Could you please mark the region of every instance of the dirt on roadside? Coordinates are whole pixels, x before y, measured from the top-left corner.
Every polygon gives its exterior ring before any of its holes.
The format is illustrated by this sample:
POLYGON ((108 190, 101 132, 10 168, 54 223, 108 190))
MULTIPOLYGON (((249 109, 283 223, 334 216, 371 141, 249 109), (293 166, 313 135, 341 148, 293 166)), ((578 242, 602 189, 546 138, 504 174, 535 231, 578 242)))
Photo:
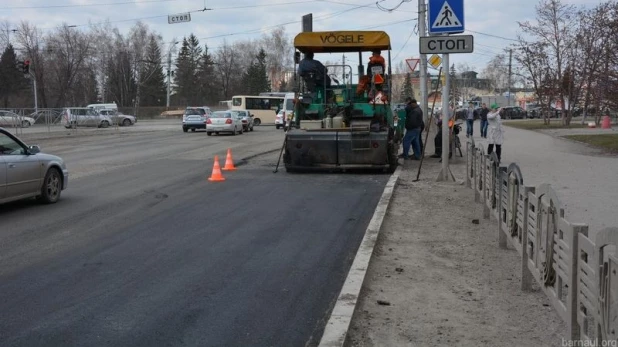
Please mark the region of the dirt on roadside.
POLYGON ((406 162, 378 239, 346 342, 346 346, 559 346, 566 333, 565 326, 541 291, 523 292, 520 288, 520 258, 517 251, 498 249, 497 220, 483 220, 482 205, 474 202, 474 192, 463 184, 465 177, 465 149, 463 158, 457 156, 451 168, 459 183, 436 183, 441 164, 436 159, 425 158, 420 182, 415 181, 419 161, 406 162))

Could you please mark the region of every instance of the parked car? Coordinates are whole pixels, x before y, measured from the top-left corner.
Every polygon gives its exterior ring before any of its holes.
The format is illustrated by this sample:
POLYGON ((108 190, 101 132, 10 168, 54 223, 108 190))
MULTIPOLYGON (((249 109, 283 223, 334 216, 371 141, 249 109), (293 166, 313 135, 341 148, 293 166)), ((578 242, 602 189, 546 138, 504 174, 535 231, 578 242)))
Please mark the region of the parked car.
POLYGON ((77 107, 72 108, 63 108, 62 123, 66 128, 87 127, 93 127, 106 128, 113 124, 110 117, 106 115, 103 115, 91 108, 77 107))
POLYGON ((68 187, 68 171, 64 162, 60 157, 42 153, 38 146, 29 146, 5 129, 0 127, 0 204, 12 201, 35 197, 39 198, 43 203, 54 203, 58 201, 62 191, 68 187))
POLYGON ((231 112, 237 116, 239 116, 243 125, 243 131, 253 131, 254 127, 253 115, 250 114, 249 111, 245 110, 230 110, 227 112, 231 112))
POLYGON ((285 112, 284 110, 280 110, 276 115, 275 124, 276 129, 279 129, 284 127, 285 125, 285 112))
POLYGON ((125 115, 121 112, 111 109, 102 109, 98 111, 101 114, 107 116, 112 120, 112 124, 117 124, 121 126, 127 126, 134 125, 137 121, 135 116, 129 115, 125 115))
POLYGON ((518 106, 505 106, 507 107, 502 107, 503 114, 500 116, 504 119, 523 119, 527 118, 527 111, 518 106))
POLYGON ((20 116, 12 111, 4 110, 0 110, 0 126, 21 127, 25 128, 35 124, 35 119, 30 117, 24 116, 20 116))
POLYGON ((216 111, 207 119, 206 124, 207 135, 211 136, 213 132, 218 135, 221 132, 231 132, 233 136, 237 133, 243 134, 243 127, 242 120, 239 116, 235 115, 230 111, 216 111))
POLYGON ((212 111, 207 107, 187 107, 183 115, 182 122, 182 127, 184 132, 188 132, 188 130, 194 131, 197 129, 206 129, 206 122, 208 118, 212 115, 212 111))

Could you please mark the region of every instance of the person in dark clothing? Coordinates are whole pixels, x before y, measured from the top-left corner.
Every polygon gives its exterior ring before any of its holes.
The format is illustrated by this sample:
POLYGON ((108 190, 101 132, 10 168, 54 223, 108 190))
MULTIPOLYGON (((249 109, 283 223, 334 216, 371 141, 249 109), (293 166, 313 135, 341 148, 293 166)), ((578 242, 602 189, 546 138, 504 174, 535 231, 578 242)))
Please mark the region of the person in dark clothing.
POLYGON ((480 118, 481 120, 480 125, 480 129, 481 137, 483 138, 487 138, 488 120, 487 118, 489 111, 486 104, 484 103, 482 104, 482 108, 480 111, 480 118))
MULTIPOLYGON (((438 130, 436 136, 434 137, 434 141, 435 153, 430 157, 433 158, 441 158, 442 156, 442 121, 439 121, 437 126, 438 130)), ((452 156, 452 146, 450 146, 449 149, 449 158, 453 157, 452 156)))
POLYGON ((312 72, 314 76, 313 82, 318 86, 323 87, 329 88, 331 84, 331 80, 328 75, 328 71, 326 67, 319 61, 313 59, 314 55, 312 52, 306 52, 304 57, 299 63, 298 72, 300 76, 307 80, 312 72))
POLYGON ((420 148, 420 140, 421 128, 423 125, 423 113, 415 99, 409 97, 405 100, 407 104, 405 109, 406 113, 405 125, 406 131, 403 140, 403 153, 400 157, 406 159, 410 159, 409 153, 411 145, 414 153, 414 160, 419 160, 421 155, 420 148))
MULTIPOLYGON (((420 151, 419 152, 421 156, 423 155, 424 151, 423 137, 422 135, 425 130, 425 125, 424 120, 421 120, 421 125, 419 137, 419 147, 420 151)), ((421 110, 422 112, 422 109, 421 110)))

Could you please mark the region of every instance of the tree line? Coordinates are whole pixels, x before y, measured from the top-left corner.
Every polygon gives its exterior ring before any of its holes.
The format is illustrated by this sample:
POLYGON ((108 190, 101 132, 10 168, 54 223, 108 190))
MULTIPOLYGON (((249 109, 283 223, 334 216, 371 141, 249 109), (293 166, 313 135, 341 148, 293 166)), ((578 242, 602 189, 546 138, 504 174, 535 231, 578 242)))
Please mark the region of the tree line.
POLYGON ((210 48, 193 34, 170 43, 163 42, 162 36, 142 22, 137 22, 125 35, 109 24, 92 25, 85 32, 66 25, 46 33, 30 22, 22 22, 15 28, 7 22, 0 24, 0 47, 4 47, 0 61, 0 108, 33 107, 33 87, 32 78, 26 78, 16 67, 17 61, 30 60, 31 72, 36 81, 39 108, 57 108, 71 106, 80 106, 100 102, 116 102, 119 107, 166 106, 167 96, 168 55, 172 49, 174 53, 171 63, 171 106, 202 105, 214 105, 221 100, 227 100, 238 94, 253 94, 270 91, 273 84, 277 90, 286 89, 284 77, 292 68, 293 49, 291 41, 283 28, 276 29, 258 39, 239 40, 231 43, 225 41, 221 47, 210 48))

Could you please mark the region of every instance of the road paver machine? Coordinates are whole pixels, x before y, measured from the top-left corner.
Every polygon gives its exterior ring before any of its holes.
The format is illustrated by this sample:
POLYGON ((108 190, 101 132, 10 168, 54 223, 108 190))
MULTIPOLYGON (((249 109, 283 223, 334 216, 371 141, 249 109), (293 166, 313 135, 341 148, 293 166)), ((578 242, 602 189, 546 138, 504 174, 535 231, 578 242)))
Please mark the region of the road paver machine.
MULTIPOLYGON (((294 112, 288 121, 283 160, 287 171, 325 170, 332 171, 344 171, 348 169, 376 169, 392 173, 398 165, 397 158, 403 131, 402 112, 396 116, 391 106, 392 95, 391 56, 390 37, 384 31, 335 31, 331 32, 302 32, 294 38, 295 84, 294 112), (358 53, 358 62, 356 83, 352 83, 352 65, 326 65, 327 73, 299 71, 302 53, 358 53), (369 53, 371 57, 366 70, 363 64, 363 53, 369 53), (388 65, 385 64, 384 53, 388 54, 388 65)), ((337 54, 337 60, 342 56, 337 54)))

